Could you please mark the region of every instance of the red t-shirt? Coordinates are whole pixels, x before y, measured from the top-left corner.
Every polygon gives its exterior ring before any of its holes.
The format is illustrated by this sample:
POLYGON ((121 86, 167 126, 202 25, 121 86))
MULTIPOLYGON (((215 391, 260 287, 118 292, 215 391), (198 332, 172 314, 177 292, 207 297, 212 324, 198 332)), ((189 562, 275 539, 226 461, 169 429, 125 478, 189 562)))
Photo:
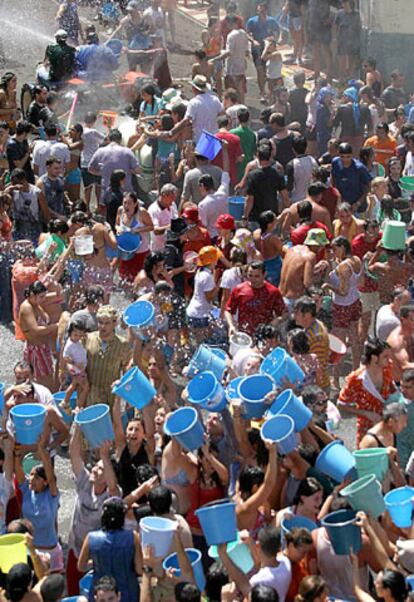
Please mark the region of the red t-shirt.
POLYGON ((324 207, 329 211, 331 220, 332 222, 335 218, 337 205, 340 198, 340 193, 336 188, 332 186, 323 191, 321 200, 317 203, 324 207))
MULTIPOLYGON (((365 233, 361 233, 353 238, 351 245, 353 255, 357 256, 362 260, 367 252, 375 252, 377 244, 383 234, 381 232, 376 239, 372 242, 368 242, 364 239, 365 233)), ((369 277, 365 276, 362 282, 360 283, 358 288, 360 292, 374 292, 378 290, 378 281, 369 277)))
MULTIPOLYGON (((229 162, 229 169, 230 181, 234 186, 237 182, 237 165, 236 161, 237 157, 243 154, 240 142, 240 138, 236 135, 229 132, 219 131, 214 135, 218 138, 227 141, 228 145, 227 147, 229 162)), ((221 150, 212 163, 223 169, 223 153, 221 150)))
POLYGON ((274 318, 283 314, 286 310, 283 298, 278 288, 266 281, 262 287, 257 289, 252 288, 251 284, 247 281, 236 286, 232 291, 226 305, 226 310, 234 315, 238 310, 238 323, 239 329, 253 336, 258 325, 270 323, 274 318))
POLYGON ((318 221, 315 221, 308 225, 304 224, 299 226, 292 230, 290 235, 291 241, 293 246, 300 244, 303 244, 310 229, 319 228, 323 229, 325 232, 329 241, 331 241, 333 237, 332 234, 326 225, 318 221))

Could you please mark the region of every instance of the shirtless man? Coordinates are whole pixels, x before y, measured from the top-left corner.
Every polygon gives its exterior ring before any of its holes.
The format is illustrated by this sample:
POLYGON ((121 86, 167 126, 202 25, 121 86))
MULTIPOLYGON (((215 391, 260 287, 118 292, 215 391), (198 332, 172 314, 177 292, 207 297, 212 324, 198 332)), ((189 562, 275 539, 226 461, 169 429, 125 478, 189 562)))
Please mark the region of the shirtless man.
POLYGON ((309 231, 303 245, 296 245, 288 250, 283 260, 281 275, 280 290, 284 298, 285 303, 290 311, 293 307, 296 300, 306 294, 307 288, 313 283, 315 276, 315 269, 318 264, 317 257, 320 250, 324 247, 329 244, 325 231, 321 229, 315 228, 309 231))
POLYGON ((93 236, 94 253, 84 257, 85 263, 85 267, 82 278, 82 287, 87 288, 93 285, 101 285, 104 290, 104 295, 103 304, 109 304, 109 298, 113 283, 113 273, 105 252, 105 244, 114 249, 117 248, 117 242, 115 236, 110 227, 98 222, 91 222, 78 229, 76 233, 77 236, 93 236))
POLYGON ((390 334, 387 341, 390 347, 393 361, 393 375, 394 379, 398 384, 401 380, 402 374, 405 369, 414 369, 414 304, 410 304, 401 307, 400 312, 400 320, 401 324, 394 329, 390 334))
POLYGON ((411 262, 403 262, 400 258, 400 252, 383 249, 380 245, 380 241, 376 251, 371 258, 368 264, 368 271, 379 278, 379 291, 381 304, 387 304, 392 302, 392 296, 394 289, 398 286, 407 287, 409 279, 413 272, 413 266, 411 262), (380 261, 381 254, 383 257, 385 253, 388 259, 384 262, 380 261))
MULTIPOLYGON (((323 224, 328 228, 330 232, 333 232, 333 227, 328 209, 319 204, 322 199, 323 192, 326 190, 326 186, 320 182, 315 182, 310 185, 308 189, 308 196, 307 200, 312 204, 312 213, 311 222, 319 222, 323 224)), ((282 234, 288 234, 290 227, 299 223, 300 219, 297 210, 297 204, 295 203, 282 213, 282 234)))

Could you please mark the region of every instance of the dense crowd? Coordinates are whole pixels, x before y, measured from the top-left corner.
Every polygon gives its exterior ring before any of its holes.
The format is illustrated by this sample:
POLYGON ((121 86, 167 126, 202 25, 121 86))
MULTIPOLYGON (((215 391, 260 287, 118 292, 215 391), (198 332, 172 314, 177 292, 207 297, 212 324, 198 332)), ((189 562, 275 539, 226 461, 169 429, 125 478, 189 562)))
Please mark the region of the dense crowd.
POLYGON ((373 59, 361 56, 361 17, 353 0, 286 0, 276 17, 262 0, 246 21, 231 0, 220 13, 217 3, 207 5, 208 22, 195 49, 189 88, 175 85, 167 57, 179 47, 175 0, 94 2, 96 20, 86 25, 77 0, 60 0, 56 19, 58 30, 37 70, 37 85, 26 87, 31 102, 18 106, 19 83, 14 72, 4 72, 0 82, 0 321, 12 330, 22 355, 0 390, 2 417, 0 452, 0 596, 2 602, 55 602, 85 598, 97 602, 203 601, 323 602, 327 600, 403 602, 412 598, 414 555, 412 512, 414 492, 414 105, 398 69, 384 78, 373 59), (55 457, 69 457, 76 495, 68 533, 59 524, 60 489, 55 457), (255 66, 261 126, 255 128, 246 74, 255 66), (348 448, 341 442, 344 418, 356 419, 356 438, 348 448), (107 110, 107 90, 117 93, 117 105, 107 110))

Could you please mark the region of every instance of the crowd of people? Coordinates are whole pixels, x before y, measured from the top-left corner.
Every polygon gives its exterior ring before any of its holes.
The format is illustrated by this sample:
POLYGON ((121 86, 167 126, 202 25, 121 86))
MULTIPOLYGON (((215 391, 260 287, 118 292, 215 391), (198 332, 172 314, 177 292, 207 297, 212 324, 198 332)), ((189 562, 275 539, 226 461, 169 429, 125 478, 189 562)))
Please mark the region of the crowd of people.
POLYGON ((190 92, 176 86, 168 64, 168 52, 178 46, 174 1, 99 3, 98 17, 106 23, 118 13, 109 35, 81 22, 77 0, 62 0, 58 9, 56 41, 48 46, 23 120, 17 101, 17 76, 6 71, 0 82, 0 322, 13 331, 22 356, 0 387, 2 426, 0 434, 0 525, 2 534, 26 534, 27 561, 0 573, 2 602, 58 602, 66 596, 85 596, 92 602, 211 602, 243 600, 252 602, 405 601, 412 598, 410 576, 414 571, 414 525, 400 526, 389 511, 376 514, 352 505, 342 491, 357 475, 336 478, 321 467, 320 454, 345 431, 344 418, 356 419, 356 435, 349 450, 385 450, 387 468, 378 486, 382 496, 398 488, 414 488, 414 320, 414 103, 404 89, 404 74, 394 70, 387 87, 373 57, 360 60, 361 18, 353 0, 286 0, 277 19, 263 0, 246 23, 231 0, 221 18, 212 2, 191 69, 190 92), (280 366, 292 362, 302 377, 272 378, 272 391, 258 398, 267 408, 286 390, 313 415, 297 433, 293 452, 261 434, 269 414, 249 417, 237 380, 264 373, 264 363, 277 349, 280 366), (75 101, 68 115, 61 116, 62 98, 75 75, 98 87, 126 62, 130 83, 138 70, 140 86, 128 86, 132 129, 125 134, 115 114, 99 116, 105 105, 86 111, 75 101), (225 541, 212 550, 197 510, 225 499, 234 501, 239 543, 251 559, 248 572, 239 567, 225 541), (199 407, 193 400, 194 359, 201 351, 218 354, 225 368, 213 377, 226 392, 224 406, 199 407), (339 554, 324 519, 337 510, 353 509, 362 547, 339 554), (205 438, 198 449, 188 450, 165 424, 184 407, 195 408, 205 438), (82 411, 98 404, 107 405, 114 434, 95 448, 79 424, 82 411), (59 523, 60 492, 56 456, 69 457, 76 495, 68 533, 59 523), (13 411, 24 404, 39 404, 45 409, 44 426, 34 445, 20 442, 13 411), (175 531, 167 554, 160 558, 152 545, 144 545, 141 521, 148 517, 173 520, 175 531), (132 367, 155 393, 144 405, 115 393, 132 367), (250 56, 256 69, 261 127, 254 127, 246 76, 250 56), (151 309, 152 318, 135 327, 128 316, 138 301, 151 309), (204 145, 207 131, 220 143, 214 158, 204 145), (190 548, 200 553, 203 581, 187 553, 190 548), (168 555, 176 554, 176 570, 162 565, 168 555))

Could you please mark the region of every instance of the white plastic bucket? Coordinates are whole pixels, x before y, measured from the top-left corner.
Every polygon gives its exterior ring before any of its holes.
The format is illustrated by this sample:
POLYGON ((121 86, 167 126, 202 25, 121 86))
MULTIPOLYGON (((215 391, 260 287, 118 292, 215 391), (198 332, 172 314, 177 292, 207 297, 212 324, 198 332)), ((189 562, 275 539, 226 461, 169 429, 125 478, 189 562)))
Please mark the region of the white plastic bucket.
POLYGON ((74 236, 74 243, 75 251, 76 255, 80 256, 84 256, 93 254, 94 250, 93 237, 92 235, 88 235, 84 236, 74 236))

